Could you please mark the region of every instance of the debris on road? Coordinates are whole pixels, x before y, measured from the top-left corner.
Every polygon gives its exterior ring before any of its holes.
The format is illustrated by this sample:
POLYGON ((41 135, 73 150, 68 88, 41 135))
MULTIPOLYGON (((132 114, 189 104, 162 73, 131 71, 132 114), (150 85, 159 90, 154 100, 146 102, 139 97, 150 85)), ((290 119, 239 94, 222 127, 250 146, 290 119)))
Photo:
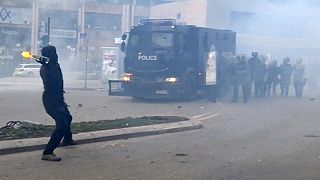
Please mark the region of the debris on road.
POLYGON ((176 155, 176 156, 180 157, 189 156, 187 154, 179 153, 177 154, 176 155))
POLYGON ((320 137, 317 135, 308 134, 310 135, 306 135, 303 137, 311 138, 320 137))

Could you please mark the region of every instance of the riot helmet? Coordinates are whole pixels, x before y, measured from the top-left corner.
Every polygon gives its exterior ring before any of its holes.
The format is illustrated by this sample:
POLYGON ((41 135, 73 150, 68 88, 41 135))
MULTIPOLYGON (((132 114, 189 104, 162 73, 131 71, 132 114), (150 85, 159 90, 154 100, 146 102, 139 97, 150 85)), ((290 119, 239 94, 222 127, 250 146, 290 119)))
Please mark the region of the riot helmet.
POLYGON ((257 58, 259 54, 259 53, 255 51, 253 52, 252 53, 252 57, 253 57, 257 58))

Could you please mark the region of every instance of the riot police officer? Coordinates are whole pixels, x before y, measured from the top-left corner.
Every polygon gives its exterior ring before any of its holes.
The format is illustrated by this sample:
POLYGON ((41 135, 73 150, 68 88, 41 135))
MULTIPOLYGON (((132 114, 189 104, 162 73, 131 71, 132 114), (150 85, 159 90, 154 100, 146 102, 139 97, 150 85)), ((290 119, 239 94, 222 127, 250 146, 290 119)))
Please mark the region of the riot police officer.
POLYGON ((231 75, 232 79, 233 93, 232 102, 237 102, 238 100, 239 87, 241 87, 243 94, 243 102, 247 102, 249 97, 250 91, 250 83, 251 85, 250 78, 250 69, 248 64, 244 55, 238 55, 235 60, 231 66, 231 75))
POLYGON ((254 86, 254 90, 255 94, 256 97, 260 97, 263 96, 263 91, 264 93, 263 87, 265 72, 266 69, 262 62, 259 58, 259 56, 258 52, 252 52, 252 57, 250 58, 248 63, 249 63, 251 79, 251 87, 254 86))
POLYGON ((273 95, 276 95, 276 88, 279 83, 279 67, 277 66, 277 62, 278 61, 274 60, 268 65, 267 69, 266 80, 266 84, 267 96, 270 96, 271 92, 271 87, 273 95))
POLYGON ((295 97, 300 98, 302 97, 303 87, 305 83, 304 72, 305 67, 303 63, 301 58, 299 58, 293 68, 293 83, 295 91, 295 97))
POLYGON ((280 82, 281 92, 281 96, 288 96, 289 92, 289 87, 291 83, 292 69, 293 71, 291 64, 289 64, 290 59, 287 57, 285 58, 284 58, 283 62, 280 66, 280 82))

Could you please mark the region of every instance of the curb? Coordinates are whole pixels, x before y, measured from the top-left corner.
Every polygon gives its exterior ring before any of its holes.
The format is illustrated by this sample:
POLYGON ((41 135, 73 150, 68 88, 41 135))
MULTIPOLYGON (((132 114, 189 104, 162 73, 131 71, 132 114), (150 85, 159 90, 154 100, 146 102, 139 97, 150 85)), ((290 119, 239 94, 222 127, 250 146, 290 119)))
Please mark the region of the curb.
MULTIPOLYGON (((82 133, 74 134, 73 137, 78 144, 82 144, 98 142, 132 138, 170 133, 199 129, 203 127, 200 121, 192 120, 183 121, 172 123, 161 124, 146 126, 142 126, 127 128, 107 130, 98 131, 82 133)), ((45 145, 46 145, 50 138, 48 136, 43 138, 35 138, 14 140, 0 141, 0 155, 3 155, 17 153, 32 151, 44 149, 45 145)))

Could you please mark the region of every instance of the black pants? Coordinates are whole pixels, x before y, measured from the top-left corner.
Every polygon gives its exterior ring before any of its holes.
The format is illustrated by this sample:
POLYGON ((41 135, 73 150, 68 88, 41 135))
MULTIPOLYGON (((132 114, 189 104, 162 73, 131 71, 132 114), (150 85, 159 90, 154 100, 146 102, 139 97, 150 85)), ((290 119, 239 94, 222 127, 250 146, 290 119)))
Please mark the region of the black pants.
POLYGON ((254 82, 255 96, 258 97, 263 97, 264 95, 264 83, 262 82, 257 81, 259 82, 254 82))
POLYGON ((207 87, 208 100, 212 102, 216 102, 217 96, 217 90, 216 85, 212 85, 207 87))
POLYGON ((266 95, 269 96, 271 95, 271 88, 272 90, 272 94, 275 95, 276 95, 276 87, 277 85, 273 82, 269 82, 265 85, 267 86, 267 90, 266 95))
POLYGON ((46 109, 48 114, 55 120, 56 127, 52 134, 50 139, 43 152, 43 154, 52 154, 54 150, 59 144, 64 137, 64 141, 68 142, 72 141, 72 134, 70 126, 72 121, 72 117, 66 105, 65 105, 61 107, 56 107, 53 109, 46 109))
POLYGON ((289 85, 282 85, 281 88, 281 96, 288 96, 289 92, 289 85))
POLYGON ((250 95, 250 87, 249 87, 242 85, 233 85, 233 93, 232 102, 238 102, 239 87, 241 87, 243 95, 243 102, 247 102, 250 95))
POLYGON ((295 97, 301 98, 302 97, 303 89, 304 84, 299 82, 295 82, 294 85, 295 93, 295 97))

